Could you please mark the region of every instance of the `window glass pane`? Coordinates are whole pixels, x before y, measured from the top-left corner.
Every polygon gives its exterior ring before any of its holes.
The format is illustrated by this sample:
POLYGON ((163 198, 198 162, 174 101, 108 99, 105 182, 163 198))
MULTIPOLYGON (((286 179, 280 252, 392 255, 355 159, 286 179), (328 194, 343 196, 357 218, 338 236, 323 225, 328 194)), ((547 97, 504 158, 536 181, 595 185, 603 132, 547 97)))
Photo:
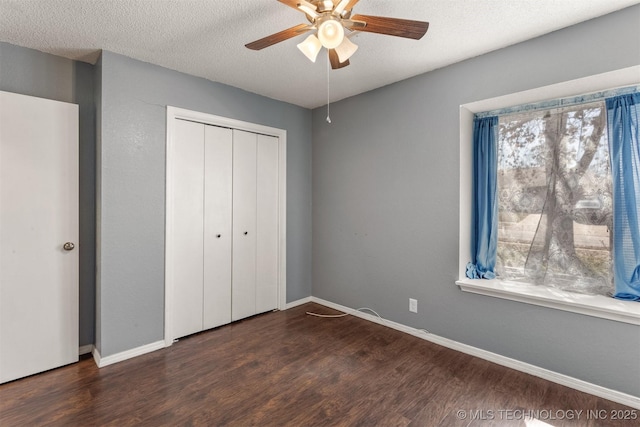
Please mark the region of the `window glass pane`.
POLYGON ((610 229, 612 224, 611 182, 604 103, 598 102, 553 111, 549 110, 500 117, 498 171, 499 217, 497 274, 502 278, 552 286, 576 292, 606 294, 612 290, 610 229))

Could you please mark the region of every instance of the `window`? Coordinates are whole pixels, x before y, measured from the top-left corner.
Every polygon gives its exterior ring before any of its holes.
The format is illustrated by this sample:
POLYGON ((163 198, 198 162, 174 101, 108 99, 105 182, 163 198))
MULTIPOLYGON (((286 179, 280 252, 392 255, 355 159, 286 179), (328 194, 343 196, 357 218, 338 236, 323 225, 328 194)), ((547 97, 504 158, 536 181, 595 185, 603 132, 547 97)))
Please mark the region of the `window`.
MULTIPOLYGON (((640 65, 521 92, 468 103, 460 106, 460 159, 459 262, 458 279, 456 283, 462 291, 552 308, 636 325, 640 325, 640 306, 637 302, 623 301, 604 296, 565 291, 554 287, 525 284, 524 280, 519 283, 497 280, 477 280, 466 278, 467 266, 470 258, 473 227, 473 143, 474 115, 485 111, 510 110, 512 106, 541 103, 547 100, 568 98, 581 94, 637 85, 640 65)), ((589 202, 582 202, 578 206, 589 206, 589 202)))
POLYGON ((498 231, 496 274, 501 278, 549 286, 569 291, 590 294, 611 295, 613 288, 611 269, 612 189, 606 125, 606 109, 603 101, 559 109, 546 109, 500 116, 497 159, 498 231))

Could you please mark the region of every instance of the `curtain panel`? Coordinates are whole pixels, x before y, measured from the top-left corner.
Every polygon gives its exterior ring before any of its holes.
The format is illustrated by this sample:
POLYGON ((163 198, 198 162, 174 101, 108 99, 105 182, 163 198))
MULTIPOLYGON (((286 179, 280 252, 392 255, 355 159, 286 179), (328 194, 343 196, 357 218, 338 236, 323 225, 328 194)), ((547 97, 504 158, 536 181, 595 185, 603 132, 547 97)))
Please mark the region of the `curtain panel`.
POLYGON ((639 125, 640 111, 640 92, 606 99, 610 154, 612 170, 614 213, 613 224, 613 263, 615 292, 614 297, 626 300, 640 300, 640 225, 638 212, 640 208, 640 144, 639 139, 640 129, 639 125))
POLYGON ((468 278, 477 279, 481 278, 488 279, 495 278, 495 269, 497 246, 497 221, 498 217, 497 194, 497 160, 498 116, 474 119, 474 137, 473 204, 474 227, 472 235, 472 260, 467 266, 466 274, 468 278))

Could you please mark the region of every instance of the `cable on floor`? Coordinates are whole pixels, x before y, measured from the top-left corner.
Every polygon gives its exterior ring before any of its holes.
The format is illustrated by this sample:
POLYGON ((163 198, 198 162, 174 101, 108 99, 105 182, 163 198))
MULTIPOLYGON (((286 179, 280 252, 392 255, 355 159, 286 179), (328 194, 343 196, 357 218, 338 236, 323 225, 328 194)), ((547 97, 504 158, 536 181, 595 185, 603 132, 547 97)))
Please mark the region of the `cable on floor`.
MULTIPOLYGON (((307 315, 324 318, 337 318, 344 317, 350 314, 344 313, 336 315, 330 315, 320 314, 312 312, 306 312, 307 315)), ((363 308, 358 308, 357 311, 361 311, 366 310, 370 311, 376 315, 379 319, 384 320, 377 312, 372 309, 365 307, 361 307, 363 308)))
POLYGON ((336 315, 329 315, 321 314, 310 312, 306 312, 307 315, 324 318, 338 318, 348 316, 348 313, 344 313, 336 315))
MULTIPOLYGON (((348 313, 344 313, 336 315, 327 315, 310 312, 306 312, 307 315, 323 318, 339 318, 344 317, 349 315, 348 313)), ((372 313, 384 322, 387 320, 381 316, 374 310, 370 308, 366 307, 362 307, 355 310, 360 312, 368 311, 372 313)), ((420 331, 426 334, 432 334, 426 329, 415 328, 416 331, 420 331)))
POLYGON ((387 320, 381 316, 374 310, 370 308, 366 307, 361 307, 363 308, 358 308, 357 311, 369 311, 376 315, 379 319, 383 320, 387 320))

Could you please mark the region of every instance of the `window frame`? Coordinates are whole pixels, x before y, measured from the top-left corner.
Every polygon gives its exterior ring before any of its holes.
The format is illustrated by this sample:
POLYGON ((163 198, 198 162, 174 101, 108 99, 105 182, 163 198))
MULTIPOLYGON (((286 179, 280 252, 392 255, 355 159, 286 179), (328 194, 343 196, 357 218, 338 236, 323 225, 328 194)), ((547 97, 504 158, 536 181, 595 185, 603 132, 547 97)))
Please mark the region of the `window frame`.
POLYGON ((457 284, 462 291, 531 304, 632 324, 640 325, 640 303, 631 301, 623 301, 597 295, 586 295, 568 292, 546 286, 509 283, 501 280, 471 279, 466 278, 466 265, 471 259, 472 197, 473 146, 473 121, 475 113, 506 108, 511 106, 542 102, 548 100, 564 98, 639 84, 640 65, 605 73, 497 97, 460 105, 460 165, 459 268, 457 284))

